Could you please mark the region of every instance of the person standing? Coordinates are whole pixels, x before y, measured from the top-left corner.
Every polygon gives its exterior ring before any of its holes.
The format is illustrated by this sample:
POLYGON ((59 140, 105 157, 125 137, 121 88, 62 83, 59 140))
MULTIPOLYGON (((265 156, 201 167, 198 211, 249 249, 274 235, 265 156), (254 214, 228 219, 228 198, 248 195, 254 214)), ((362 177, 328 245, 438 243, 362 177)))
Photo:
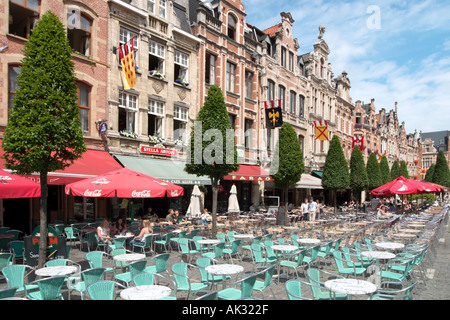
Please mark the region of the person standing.
POLYGON ((300 219, 307 221, 308 221, 309 209, 308 203, 308 199, 306 197, 303 204, 302 202, 301 208, 302 218, 300 219))
POLYGON ((316 203, 312 197, 310 199, 309 207, 308 205, 309 215, 309 221, 315 221, 315 218, 317 210, 317 201, 316 203))

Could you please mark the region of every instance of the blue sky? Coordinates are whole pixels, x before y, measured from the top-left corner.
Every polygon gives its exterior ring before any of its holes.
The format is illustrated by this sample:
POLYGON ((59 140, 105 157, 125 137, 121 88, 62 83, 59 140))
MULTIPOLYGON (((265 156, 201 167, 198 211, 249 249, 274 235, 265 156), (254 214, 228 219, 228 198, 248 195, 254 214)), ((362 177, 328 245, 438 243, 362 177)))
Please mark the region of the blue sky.
POLYGON ((450 130, 450 0, 393 0, 371 1, 287 0, 243 0, 247 14, 246 21, 262 30, 281 22, 280 12, 290 12, 294 19, 293 36, 297 38, 300 44, 299 55, 311 51, 319 33, 318 28, 321 23, 326 26, 324 38, 331 50, 329 58, 335 77, 345 70, 351 82, 351 94, 353 101, 361 100, 367 104, 374 97, 377 113, 382 107, 388 111, 394 108, 394 103, 398 101, 399 121, 405 121, 406 133, 450 130))

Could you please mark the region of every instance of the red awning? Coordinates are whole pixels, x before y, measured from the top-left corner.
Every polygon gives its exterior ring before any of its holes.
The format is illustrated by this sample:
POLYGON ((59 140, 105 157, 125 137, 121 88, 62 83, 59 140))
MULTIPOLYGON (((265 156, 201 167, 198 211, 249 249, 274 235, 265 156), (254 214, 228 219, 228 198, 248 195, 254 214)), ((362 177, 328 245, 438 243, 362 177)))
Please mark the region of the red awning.
MULTIPOLYGON (((87 150, 82 157, 78 159, 71 165, 65 169, 48 173, 47 183, 50 185, 64 185, 84 179, 89 178, 112 171, 123 168, 107 151, 87 150)), ((26 178, 28 178, 39 183, 39 173, 34 173, 26 178)), ((5 169, 4 165, 5 161, 0 158, 0 168, 5 169)), ((0 155, 3 155, 3 150, 0 150, 0 155)))
POLYGON ((239 170, 231 173, 223 178, 223 180, 246 181, 273 181, 274 179, 270 177, 269 172, 255 165, 240 165, 239 170))

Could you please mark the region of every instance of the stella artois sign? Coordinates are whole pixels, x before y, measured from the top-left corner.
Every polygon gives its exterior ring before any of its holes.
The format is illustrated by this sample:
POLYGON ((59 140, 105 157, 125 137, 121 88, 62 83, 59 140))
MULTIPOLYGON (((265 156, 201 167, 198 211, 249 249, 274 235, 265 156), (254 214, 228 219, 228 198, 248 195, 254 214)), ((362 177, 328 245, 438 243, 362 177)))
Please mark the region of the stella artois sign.
POLYGON ((147 146, 142 146, 140 150, 142 154, 143 153, 160 155, 169 156, 174 157, 172 156, 177 156, 177 151, 172 149, 166 149, 153 147, 147 146))

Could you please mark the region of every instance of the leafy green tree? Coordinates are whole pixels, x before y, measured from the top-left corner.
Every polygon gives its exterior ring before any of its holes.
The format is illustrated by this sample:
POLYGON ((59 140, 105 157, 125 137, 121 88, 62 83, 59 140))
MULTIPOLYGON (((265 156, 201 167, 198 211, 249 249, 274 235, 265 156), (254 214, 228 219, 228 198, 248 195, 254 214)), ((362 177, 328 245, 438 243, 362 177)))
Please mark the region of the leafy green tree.
POLYGON ((41 194, 40 205, 40 228, 39 267, 43 267, 47 254, 47 176, 50 171, 61 170, 70 165, 86 151, 79 119, 79 111, 77 103, 77 90, 73 68, 72 53, 66 34, 66 29, 57 16, 51 12, 46 12, 38 22, 24 48, 21 72, 17 80, 18 89, 14 98, 2 145, 5 152, 6 167, 22 175, 28 175, 35 171, 40 173, 41 194))
POLYGON ((398 162, 399 161, 394 161, 394 162, 391 168, 391 176, 392 180, 396 179, 397 178, 400 176, 400 166, 398 162))
POLYGON ((212 85, 209 89, 204 105, 199 112, 192 131, 190 140, 188 158, 185 168, 186 172, 200 176, 210 176, 212 187, 212 231, 215 236, 217 230, 217 204, 218 186, 219 180, 229 173, 239 169, 234 133, 232 129, 224 99, 221 89, 216 85, 212 85))
POLYGON ((435 169, 435 164, 431 164, 431 165, 428 169, 425 177, 424 180, 428 182, 433 182, 433 178, 435 169))
POLYGON ((334 135, 331 141, 329 149, 327 155, 324 167, 322 178, 322 184, 323 188, 327 190, 331 190, 333 194, 334 211, 336 214, 336 209, 337 205, 336 200, 336 192, 340 189, 344 189, 348 187, 350 183, 349 168, 343 152, 341 144, 338 136, 334 135))
POLYGON ((400 166, 400 176, 402 176, 406 178, 407 179, 411 178, 409 176, 409 175, 406 162, 403 160, 402 159, 400 166))
POLYGON ((438 152, 434 171, 433 178, 432 182, 443 186, 450 187, 450 173, 447 160, 446 159, 444 152, 442 150, 438 152))
POLYGON ((350 160, 350 187, 353 191, 357 191, 359 194, 358 198, 359 200, 361 191, 366 190, 368 185, 368 177, 364 161, 363 155, 359 147, 353 148, 350 160))
POLYGON ((380 162, 380 168, 382 183, 382 185, 388 183, 392 181, 391 173, 390 170, 387 158, 383 156, 380 162))
POLYGON ((382 185, 380 167, 375 153, 371 153, 368 158, 366 166, 368 178, 369 181, 368 186, 369 190, 372 190, 382 185))
MULTIPOLYGON (((305 167, 304 166, 303 154, 296 134, 291 124, 285 122, 280 129, 279 135, 279 139, 272 164, 270 172, 275 181, 275 186, 283 190, 283 201, 286 205, 288 201, 288 192, 290 187, 295 187, 295 183, 301 179, 301 175, 304 171, 305 167)), ((287 222, 286 216, 284 222, 287 222)), ((285 211, 285 215, 287 215, 287 211, 285 211)))

